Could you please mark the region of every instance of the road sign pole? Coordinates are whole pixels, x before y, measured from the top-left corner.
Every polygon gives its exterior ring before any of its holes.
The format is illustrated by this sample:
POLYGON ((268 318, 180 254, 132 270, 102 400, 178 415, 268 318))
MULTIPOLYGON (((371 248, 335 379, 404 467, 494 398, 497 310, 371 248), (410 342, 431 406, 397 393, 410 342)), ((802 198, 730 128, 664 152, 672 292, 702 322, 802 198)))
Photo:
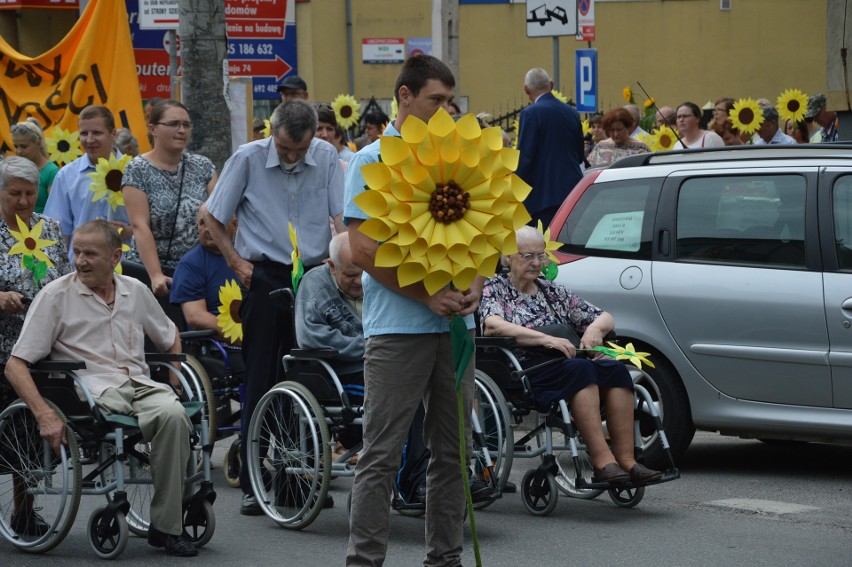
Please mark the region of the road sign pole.
POLYGON ((553 72, 552 79, 554 84, 554 88, 561 91, 560 80, 560 63, 559 40, 559 36, 553 36, 552 40, 553 52, 553 72))
POLYGON ((177 37, 176 30, 172 29, 167 31, 169 46, 169 62, 170 84, 170 98, 175 99, 176 97, 176 86, 178 74, 177 53, 177 37))

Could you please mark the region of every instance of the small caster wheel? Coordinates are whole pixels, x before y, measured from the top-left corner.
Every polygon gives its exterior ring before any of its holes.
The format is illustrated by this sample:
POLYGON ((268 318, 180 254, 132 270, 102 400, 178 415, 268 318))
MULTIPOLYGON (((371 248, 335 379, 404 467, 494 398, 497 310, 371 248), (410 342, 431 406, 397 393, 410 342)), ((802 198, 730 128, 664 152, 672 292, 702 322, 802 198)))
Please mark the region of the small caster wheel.
POLYGON ((229 486, 235 488, 240 488, 240 471, 242 464, 240 454, 240 449, 241 443, 240 438, 236 438, 229 447, 224 460, 223 473, 226 481, 229 486))
POLYGON ((109 522, 104 519, 106 508, 102 506, 94 510, 88 521, 88 536, 90 545, 96 555, 103 559, 113 559, 119 556, 125 549, 129 540, 129 528, 123 512, 116 512, 109 522))
POLYGON ((216 523, 215 516, 212 505, 209 501, 205 500, 200 508, 193 510, 191 504, 185 506, 183 517, 183 534, 195 547, 200 548, 207 544, 212 538, 215 531, 216 523))
POLYGON ((556 480, 552 473, 541 473, 536 469, 531 469, 526 472, 522 481, 522 500, 527 510, 532 514, 538 516, 546 516, 553 512, 556 506, 558 497, 558 488, 556 480))
POLYGON ((614 503, 620 507, 629 508, 635 507, 644 497, 645 487, 632 487, 630 488, 612 488, 608 490, 609 496, 614 503))

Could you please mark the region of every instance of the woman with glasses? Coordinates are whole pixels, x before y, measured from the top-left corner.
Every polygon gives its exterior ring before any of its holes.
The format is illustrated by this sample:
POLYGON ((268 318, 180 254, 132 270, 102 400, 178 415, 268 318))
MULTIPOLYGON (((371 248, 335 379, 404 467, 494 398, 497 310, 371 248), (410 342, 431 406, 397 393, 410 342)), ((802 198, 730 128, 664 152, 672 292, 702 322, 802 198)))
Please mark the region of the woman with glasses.
POLYGON ((724 142, 720 136, 714 132, 706 130, 700 128, 701 109, 694 103, 690 102, 685 102, 677 108, 676 115, 676 125, 681 138, 674 146, 675 149, 694 149, 718 147, 724 147, 724 142))
POLYGON ((158 296, 167 298, 172 275, 181 257, 199 242, 196 221, 199 209, 213 189, 217 178, 212 162, 205 157, 185 152, 192 130, 188 109, 176 100, 165 100, 157 103, 152 109, 147 129, 154 149, 135 158, 127 165, 122 182, 125 205, 133 228, 133 239, 126 259, 137 262, 141 261, 150 278, 153 292, 158 296))
POLYGON ((34 163, 39 172, 38 187, 38 193, 34 211, 38 213, 42 213, 49 194, 50 188, 56 175, 59 171, 59 167, 48 159, 47 147, 41 127, 35 122, 28 120, 11 126, 12 140, 16 155, 27 159, 34 163))
POLYGON ((543 235, 533 227, 525 226, 516 232, 518 253, 505 256, 504 263, 510 270, 486 281, 482 294, 479 310, 484 335, 513 337, 520 348, 514 350, 518 360, 526 368, 557 357, 565 357, 562 361, 531 372, 527 374, 536 406, 544 412, 554 402, 564 399, 568 401, 574 420, 587 445, 594 469, 594 480, 614 483, 645 482, 660 478, 662 473, 647 468, 636 462, 634 454, 633 421, 633 381, 623 363, 604 357, 578 358, 576 348, 569 339, 552 335, 553 326, 567 325, 581 334, 579 348, 592 348, 602 344, 604 336, 614 329, 614 321, 611 315, 573 294, 567 288, 541 278, 541 269, 547 257, 543 235), (612 443, 611 450, 605 439, 601 422, 600 405, 604 402, 608 430, 612 443))
POLYGON ((708 125, 708 130, 715 130, 715 126, 729 119, 729 113, 734 104, 734 100, 729 97, 723 97, 716 100, 712 112, 712 117, 708 125))

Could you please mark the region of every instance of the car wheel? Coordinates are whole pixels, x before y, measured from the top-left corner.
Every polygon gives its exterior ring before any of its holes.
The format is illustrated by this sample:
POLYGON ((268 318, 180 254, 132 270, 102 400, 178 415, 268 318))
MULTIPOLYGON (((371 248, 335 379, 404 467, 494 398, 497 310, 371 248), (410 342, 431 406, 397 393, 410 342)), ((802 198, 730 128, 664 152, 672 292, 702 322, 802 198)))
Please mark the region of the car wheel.
MULTIPOLYGON (((655 387, 648 389, 655 401, 663 406, 659 410, 663 417, 663 424, 671 449, 673 457, 676 461, 683 455, 690 444, 695 432, 687 393, 678 375, 671 365, 659 355, 650 357, 656 368, 642 368, 652 379, 655 387)), ((643 463, 652 468, 666 470, 671 467, 669 460, 662 446, 662 441, 658 437, 646 450, 643 463)))

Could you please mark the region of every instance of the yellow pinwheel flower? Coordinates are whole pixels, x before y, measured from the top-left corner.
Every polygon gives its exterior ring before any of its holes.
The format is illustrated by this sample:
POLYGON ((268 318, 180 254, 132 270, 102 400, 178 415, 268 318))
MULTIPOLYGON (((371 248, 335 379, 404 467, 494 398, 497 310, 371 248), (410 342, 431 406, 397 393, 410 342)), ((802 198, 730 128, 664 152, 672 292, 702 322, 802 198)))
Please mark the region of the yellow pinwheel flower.
POLYGON ((332 103, 332 107, 335 113, 337 122, 345 131, 356 125, 357 125, 360 118, 360 104, 352 95, 342 94, 336 97, 332 103))
POLYGON ((566 96, 558 90, 552 88, 551 93, 554 97, 562 102, 567 104, 568 100, 566 96))
POLYGON ((390 121, 394 121, 396 119, 398 112, 398 104, 395 97, 392 99, 391 106, 391 111, 390 118, 389 116, 390 121))
MULTIPOLYGON (((123 269, 120 261, 114 268, 114 272, 120 275, 123 274, 123 269)), ((131 247, 122 241, 121 248, 122 254, 130 251, 131 247)), ((119 236, 121 235, 124 229, 123 227, 118 229, 119 236)))
POLYGON ((116 158, 115 154, 111 152, 109 159, 99 158, 95 172, 87 174, 92 180, 89 189, 93 192, 92 202, 97 202, 105 198, 113 211, 124 204, 121 188, 124 171, 128 162, 133 158, 129 155, 124 155, 120 158, 116 158))
POLYGON ((662 126, 661 128, 654 131, 651 137, 652 141, 650 145, 652 151, 667 151, 673 149, 677 141, 674 131, 669 126, 662 126))
POLYGON ((46 139, 49 157, 50 160, 60 165, 64 165, 73 161, 78 157, 82 156, 83 152, 79 140, 79 132, 73 132, 67 131, 57 126, 46 139))
POLYGON ((219 299, 221 304, 218 309, 217 321, 220 328, 222 329, 224 337, 231 342, 241 341, 243 337, 243 330, 239 311, 242 300, 242 291, 235 280, 231 279, 225 282, 220 288, 219 293, 219 299))
POLYGON ((626 102, 630 104, 634 104, 634 96, 632 91, 630 87, 626 86, 623 90, 623 96, 626 102))
POLYGON ((291 259, 293 266, 299 261, 301 257, 300 252, 298 246, 297 234, 292 222, 288 222, 289 237, 292 245, 291 259))
POLYGON ((543 230, 543 225, 541 220, 538 220, 537 225, 537 229, 543 236, 545 244, 545 251, 551 261, 558 263, 558 258, 553 254, 553 250, 557 250, 561 247, 561 243, 557 241, 551 241, 551 234, 549 226, 546 230, 543 230))
POLYGON ((764 120, 763 111, 756 101, 751 98, 743 98, 736 101, 729 113, 733 126, 741 132, 748 134, 752 134, 759 129, 764 120))
POLYGON ((45 240, 41 239, 41 235, 43 228, 43 219, 38 221, 32 229, 28 228, 26 224, 20 217, 16 215, 19 231, 15 231, 9 228, 10 233, 16 241, 7 254, 11 256, 20 254, 22 258, 22 269, 26 268, 25 259, 29 257, 45 263, 47 267, 53 267, 54 263, 50 259, 44 252, 45 249, 58 241, 56 240, 45 240))
POLYGON ((439 109, 428 123, 410 115, 401 128, 401 137, 383 136, 380 143, 381 161, 363 166, 361 170, 368 189, 356 197, 355 201, 370 218, 362 223, 359 230, 380 244, 374 261, 378 267, 396 267, 399 284, 405 286, 422 281, 428 293, 433 294, 451 283, 458 289, 468 289, 478 274, 486 277, 494 275, 500 255, 518 252, 514 232, 532 218, 522 203, 532 189, 514 173, 520 159, 518 150, 503 147, 501 129, 497 127, 481 129, 474 115, 468 114, 455 122, 445 110, 439 109))
POLYGON ((636 367, 641 369, 643 363, 652 368, 656 367, 648 358, 651 353, 643 352, 636 352, 632 343, 628 343, 626 347, 622 347, 612 342, 608 342, 612 350, 618 354, 614 357, 618 360, 627 360, 636 366, 636 367))
POLYGON ((592 130, 590 124, 588 120, 583 120, 581 123, 582 128, 582 132, 584 136, 591 133, 592 130))
POLYGON ((807 108, 808 100, 808 95, 797 89, 787 89, 781 93, 777 99, 776 107, 780 117, 784 120, 790 120, 794 122, 800 122, 804 119, 807 108))
POLYGON ((519 136, 519 132, 520 126, 518 117, 513 120, 512 126, 514 133, 513 145, 512 147, 516 149, 518 145, 519 136))
POLYGON ((271 124, 269 120, 267 119, 263 119, 264 127, 261 131, 262 135, 263 133, 264 138, 269 138, 271 135, 271 124))

